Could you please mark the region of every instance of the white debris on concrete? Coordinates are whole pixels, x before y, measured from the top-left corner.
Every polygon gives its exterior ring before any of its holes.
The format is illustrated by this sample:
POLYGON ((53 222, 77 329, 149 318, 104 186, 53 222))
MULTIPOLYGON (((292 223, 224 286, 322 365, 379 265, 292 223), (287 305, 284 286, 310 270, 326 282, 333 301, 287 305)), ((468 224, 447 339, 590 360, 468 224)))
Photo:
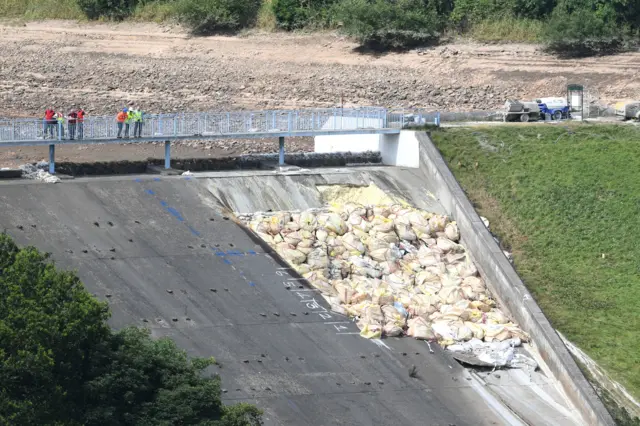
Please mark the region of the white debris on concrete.
POLYGON ((516 368, 530 368, 535 370, 538 366, 535 360, 522 354, 517 353, 515 348, 520 346, 522 342, 519 338, 513 338, 505 340, 501 342, 484 342, 479 339, 474 338, 466 342, 457 343, 448 347, 447 350, 453 353, 453 357, 462 362, 472 365, 484 367, 503 368, 501 367, 516 368))
POLYGON ((51 174, 44 169, 48 167, 48 162, 41 161, 35 165, 27 163, 18 167, 23 171, 23 177, 29 179, 38 180, 42 181, 46 183, 57 183, 61 181, 58 177, 51 174))
POLYGON ((193 173, 189 171, 186 171, 181 174, 183 176, 192 176, 193 174, 193 173))

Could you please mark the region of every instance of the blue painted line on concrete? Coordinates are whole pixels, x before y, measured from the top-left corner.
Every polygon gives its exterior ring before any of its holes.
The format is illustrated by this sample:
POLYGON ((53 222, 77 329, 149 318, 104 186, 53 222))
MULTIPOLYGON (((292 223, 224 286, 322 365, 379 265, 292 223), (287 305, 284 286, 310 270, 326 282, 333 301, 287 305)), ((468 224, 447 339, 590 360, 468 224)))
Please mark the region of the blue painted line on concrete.
POLYGON ((157 177, 156 177, 152 180, 157 181, 161 181, 161 179, 157 177))
POLYGON ((191 177, 187 177, 189 176, 183 178, 186 180, 191 180, 191 177))
MULTIPOLYGON (((253 249, 246 252, 247 253, 237 250, 230 250, 226 252, 217 248, 209 246, 213 252, 214 251, 215 255, 219 257, 223 257, 223 262, 228 265, 232 265, 234 263, 226 256, 235 256, 258 255, 253 249)), ((187 226, 187 227, 194 236, 202 238, 201 233, 192 226, 187 224, 183 216, 174 208, 169 206, 167 202, 163 200, 159 200, 161 206, 165 208, 165 210, 179 221, 187 226)), ((156 196, 156 193, 150 189, 145 189, 145 192, 150 195, 156 196)), ((247 279, 243 271, 240 269, 239 274, 246 282, 247 279)), ((255 287, 256 283, 252 281, 248 281, 248 282, 251 287, 255 287)), ((136 177, 135 182, 142 182, 142 180, 136 177)), ((160 181, 160 178, 154 178, 153 181, 160 181)), ((191 180, 188 177, 187 180, 191 180)))

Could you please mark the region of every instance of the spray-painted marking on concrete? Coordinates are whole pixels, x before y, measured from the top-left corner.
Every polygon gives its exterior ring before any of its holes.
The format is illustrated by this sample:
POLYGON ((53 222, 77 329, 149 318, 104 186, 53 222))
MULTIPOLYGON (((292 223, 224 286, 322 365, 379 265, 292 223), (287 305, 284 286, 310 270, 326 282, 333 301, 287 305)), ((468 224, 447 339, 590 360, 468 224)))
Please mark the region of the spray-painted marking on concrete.
MULTIPOLYGON (((334 319, 333 315, 313 297, 314 293, 318 291, 317 289, 299 289, 294 292, 299 299, 310 312, 317 315, 324 320, 334 319)), ((218 257, 222 257, 225 264, 230 265, 233 270, 237 270, 240 277, 247 282, 250 287, 256 287, 256 282, 248 280, 243 271, 236 268, 229 257, 237 256, 258 255, 257 251, 251 250, 244 252, 237 250, 232 250, 224 251, 216 247, 209 245, 209 247, 218 257)), ((184 217, 174 208, 169 206, 167 202, 163 200, 159 200, 160 204, 164 209, 181 223, 185 224, 191 233, 195 236, 202 238, 201 233, 185 221, 184 217)), ((292 281, 303 281, 304 279, 291 277, 285 270, 293 270, 289 267, 277 268, 275 273, 279 277, 284 277, 283 285, 289 290, 292 286, 292 281)), ((339 324, 349 324, 349 322, 325 322, 324 324, 333 326, 337 335, 350 335, 361 334, 358 332, 348 332, 348 327, 339 324)), ((149 189, 145 189, 145 192, 150 195, 156 196, 155 192, 149 189)), ((153 181, 160 181, 160 178, 154 178, 153 181)), ((135 179, 136 182, 142 182, 142 179, 135 179)))
MULTIPOLYGON (((179 222, 185 224, 187 228, 196 237, 202 238, 202 234, 191 225, 187 223, 185 219, 179 211, 173 207, 169 206, 167 202, 163 200, 159 200, 160 205, 179 222)), ((213 250, 216 256, 223 257, 223 262, 226 264, 231 266, 233 270, 237 270, 230 259, 225 256, 245 256, 245 253, 238 250, 232 250, 225 252, 215 247, 209 246, 210 249, 213 250)), ((252 281, 248 281, 243 271, 239 271, 239 274, 243 280, 247 281, 251 287, 255 287, 256 283, 252 281)), ((145 193, 156 197, 156 193, 150 189, 145 189, 145 193)), ((139 183, 144 182, 138 178, 134 180, 139 183)), ((154 178, 153 181, 160 181, 160 178, 154 178)), ((254 250, 250 252, 257 254, 254 250)))

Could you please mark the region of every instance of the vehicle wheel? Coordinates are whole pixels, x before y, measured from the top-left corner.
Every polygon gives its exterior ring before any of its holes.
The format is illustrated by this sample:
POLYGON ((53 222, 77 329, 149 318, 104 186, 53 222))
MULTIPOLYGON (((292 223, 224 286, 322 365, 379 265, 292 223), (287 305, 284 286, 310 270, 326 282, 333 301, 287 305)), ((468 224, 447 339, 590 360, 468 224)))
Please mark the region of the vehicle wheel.
POLYGON ((561 120, 562 118, 562 112, 560 111, 555 111, 552 116, 554 120, 561 120))
POLYGON ((522 114, 520 117, 520 121, 523 122, 528 122, 530 117, 529 118, 529 114, 522 114))

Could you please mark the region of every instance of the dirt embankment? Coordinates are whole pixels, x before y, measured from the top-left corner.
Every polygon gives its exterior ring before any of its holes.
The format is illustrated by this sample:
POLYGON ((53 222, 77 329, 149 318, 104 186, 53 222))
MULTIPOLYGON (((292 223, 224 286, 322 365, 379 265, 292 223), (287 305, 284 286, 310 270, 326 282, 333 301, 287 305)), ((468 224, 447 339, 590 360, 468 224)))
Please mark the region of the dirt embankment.
MULTIPOLYGON (((166 112, 190 110, 252 109, 311 107, 366 105, 447 110, 483 110, 499 107, 507 97, 529 98, 562 94, 568 81, 588 85, 603 102, 640 96, 640 82, 633 77, 640 64, 640 52, 603 58, 576 60, 559 60, 539 52, 535 46, 459 44, 378 56, 358 53, 355 44, 333 34, 296 35, 286 34, 254 34, 243 37, 220 37, 190 38, 182 29, 151 24, 81 24, 70 22, 50 22, 0 26, 0 116, 40 116, 46 107, 66 108, 81 105, 91 114, 114 114, 126 101, 135 100, 148 112, 166 112)), ((216 143, 206 155, 231 150, 216 143)), ((21 150, 21 156, 40 155, 32 150, 21 150)), ((308 139, 297 148, 309 150, 311 146, 308 139)), ((199 144, 191 149, 200 151, 207 145, 199 144)), ((0 161, 9 159, 2 149, 0 161)))

